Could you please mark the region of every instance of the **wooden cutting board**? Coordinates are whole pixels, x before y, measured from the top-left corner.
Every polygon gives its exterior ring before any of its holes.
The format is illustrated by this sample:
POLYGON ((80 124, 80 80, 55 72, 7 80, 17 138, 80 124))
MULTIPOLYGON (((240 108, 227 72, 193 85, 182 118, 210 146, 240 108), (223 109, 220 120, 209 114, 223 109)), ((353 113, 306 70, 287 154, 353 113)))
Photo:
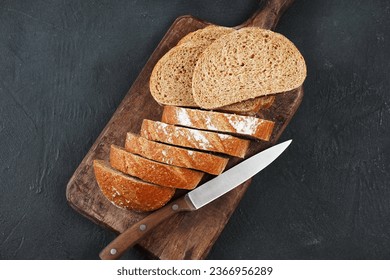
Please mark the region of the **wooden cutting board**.
MULTIPOLYGON (((103 196, 95 180, 92 165, 93 159, 102 159, 108 161, 110 144, 115 144, 120 146, 124 145, 125 136, 127 132, 139 133, 141 124, 143 119, 161 120, 162 107, 154 101, 150 93, 148 84, 151 72, 157 61, 185 35, 200 28, 206 27, 209 23, 190 16, 182 16, 175 20, 137 78, 118 108, 89 151, 71 178, 67 186, 66 196, 69 203, 76 211, 95 222, 118 233, 122 232, 127 228, 148 214, 129 211, 116 207, 103 196)), ((150 253, 152 258, 165 259, 204 259, 223 229, 250 184, 250 179, 229 193, 201 209, 193 212, 180 213, 162 224, 137 244, 150 253)), ((276 143, 282 133, 299 106, 303 95, 303 88, 289 92, 277 94, 271 108, 259 110, 258 117, 272 120, 276 122, 276 126, 269 142, 259 141, 253 141, 248 152, 247 157, 276 143)), ((269 1, 249 19, 237 28, 245 26, 256 26, 273 30, 284 10, 294 1, 290 0, 269 1)), ((228 163, 228 168, 238 163, 240 159, 234 158, 228 163)))

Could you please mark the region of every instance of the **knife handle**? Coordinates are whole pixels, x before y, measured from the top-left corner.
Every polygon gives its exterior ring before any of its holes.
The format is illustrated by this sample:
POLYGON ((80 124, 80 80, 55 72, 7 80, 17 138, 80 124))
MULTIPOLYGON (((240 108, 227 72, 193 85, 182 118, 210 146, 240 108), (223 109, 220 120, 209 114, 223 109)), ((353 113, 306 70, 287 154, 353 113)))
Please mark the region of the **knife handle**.
POLYGON ((246 21, 240 25, 236 27, 238 29, 244 27, 251 27, 249 26, 259 27, 265 29, 269 29, 273 30, 276 26, 279 20, 283 14, 285 10, 287 10, 292 4, 295 0, 267 0, 263 7, 256 12, 246 21))
POLYGON ((99 257, 104 260, 118 259, 125 251, 131 247, 140 239, 147 233, 162 222, 173 215, 179 212, 186 211, 190 211, 195 209, 191 203, 187 200, 186 196, 182 196, 184 197, 179 198, 147 216, 146 217, 130 227, 120 234, 100 252, 99 257))

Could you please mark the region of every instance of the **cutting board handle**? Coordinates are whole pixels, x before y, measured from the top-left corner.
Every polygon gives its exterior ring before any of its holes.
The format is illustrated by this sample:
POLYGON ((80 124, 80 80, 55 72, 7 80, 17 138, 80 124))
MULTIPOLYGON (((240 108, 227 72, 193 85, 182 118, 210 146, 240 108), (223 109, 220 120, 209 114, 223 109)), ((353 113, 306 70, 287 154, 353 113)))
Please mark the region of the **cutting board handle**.
POLYGON ((295 0, 267 0, 263 7, 256 12, 246 21, 240 25, 236 27, 238 29, 244 27, 249 27, 251 26, 274 30, 279 20, 283 14, 292 4, 295 0))

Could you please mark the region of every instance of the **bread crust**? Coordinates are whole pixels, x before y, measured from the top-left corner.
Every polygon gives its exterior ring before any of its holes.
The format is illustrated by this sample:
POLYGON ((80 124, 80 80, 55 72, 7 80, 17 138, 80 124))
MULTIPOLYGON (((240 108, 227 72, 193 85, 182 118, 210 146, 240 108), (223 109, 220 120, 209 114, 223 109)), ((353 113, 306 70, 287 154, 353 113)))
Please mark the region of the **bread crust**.
POLYGON ((165 164, 150 160, 129 152, 119 146, 111 145, 110 154, 110 163, 112 167, 122 172, 141 179, 144 181, 156 184, 161 186, 175 188, 186 189, 190 190, 195 188, 199 183, 205 173, 189 169, 165 164))
POLYGON ((208 27, 202 28, 190 33, 185 36, 179 41, 177 45, 179 45, 190 42, 198 45, 201 44, 209 45, 210 44, 215 40, 225 35, 235 31, 235 29, 227 27, 213 25, 209 25, 208 27))
POLYGON ((273 103, 275 99, 275 95, 266 95, 268 96, 263 96, 247 100, 229 105, 214 109, 216 111, 241 114, 250 115, 254 115, 263 109, 268 109, 273 103))
POLYGON ((173 145, 201 150, 227 154, 233 156, 244 158, 248 148, 250 141, 226 134, 204 131, 171 125, 161 122, 153 121, 145 119, 142 124, 141 131, 141 136, 142 136, 150 140, 166 143, 173 145))
POLYGON ((95 175, 99 188, 107 199, 112 203, 118 207, 139 212, 152 211, 160 208, 170 201, 176 190, 172 188, 158 186, 154 184, 148 183, 126 175, 112 168, 105 162, 101 160, 93 160, 93 166, 95 175))
POLYGON ((152 160, 176 166, 198 170, 214 175, 218 175, 223 172, 227 164, 229 158, 218 156, 208 153, 182 148, 161 143, 155 142, 131 133, 127 133, 125 144, 125 149, 130 152, 137 154, 152 160))
POLYGON ((165 106, 162 117, 162 122, 177 125, 211 131, 224 132, 252 137, 262 140, 267 141, 269 140, 273 130, 274 122, 250 116, 244 116, 240 115, 209 111, 192 109, 172 106, 165 106))

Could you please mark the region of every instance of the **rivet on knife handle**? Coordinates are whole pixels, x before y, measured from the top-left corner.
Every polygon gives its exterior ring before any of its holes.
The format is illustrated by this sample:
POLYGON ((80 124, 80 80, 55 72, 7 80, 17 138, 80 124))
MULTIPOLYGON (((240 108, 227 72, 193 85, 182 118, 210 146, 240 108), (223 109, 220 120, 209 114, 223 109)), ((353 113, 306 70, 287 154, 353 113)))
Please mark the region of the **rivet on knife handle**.
POLYGON ((133 225, 122 233, 109 244, 100 252, 99 257, 106 260, 113 259, 117 259, 121 257, 126 250, 133 246, 139 240, 148 232, 162 222, 174 214, 178 212, 185 211, 189 211, 193 210, 193 206, 184 197, 178 199, 158 210, 152 213, 137 223, 133 225))

